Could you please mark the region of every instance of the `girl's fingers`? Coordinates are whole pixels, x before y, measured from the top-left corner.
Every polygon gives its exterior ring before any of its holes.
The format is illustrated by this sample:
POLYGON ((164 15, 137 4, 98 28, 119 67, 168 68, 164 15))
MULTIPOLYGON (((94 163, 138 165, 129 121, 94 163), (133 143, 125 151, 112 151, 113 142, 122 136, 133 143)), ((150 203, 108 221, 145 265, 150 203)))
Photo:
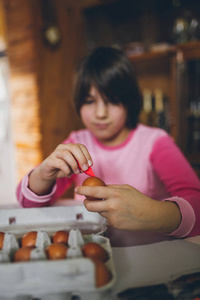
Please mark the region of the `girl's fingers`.
POLYGON ((128 185, 109 185, 104 187, 100 186, 79 186, 74 189, 75 193, 77 193, 86 197, 88 196, 96 198, 104 199, 115 198, 121 198, 122 196, 126 191, 126 190, 135 189, 128 185))
POLYGON ((104 200, 96 200, 98 201, 92 200, 93 201, 85 199, 84 202, 84 204, 86 208, 88 211, 101 213, 105 212, 106 208, 106 204, 104 200))
MULTIPOLYGON (((87 149, 84 145, 80 144, 79 145, 86 159, 88 166, 89 167, 91 167, 93 165, 93 161, 91 156, 87 149)), ((82 166, 84 165, 84 162, 81 161, 81 157, 79 161, 78 159, 78 161, 81 167, 82 166)))
POLYGON ((74 163, 77 168, 78 166, 79 173, 81 168, 84 172, 85 171, 87 170, 89 166, 88 164, 88 160, 85 155, 84 152, 84 151, 87 152, 85 146, 78 144, 68 144, 68 149, 71 155, 70 157, 69 155, 70 161, 70 165, 73 171, 77 174, 77 169, 74 168, 74 163), (80 167, 79 169, 79 165, 80 167), (74 159, 71 159, 72 158, 74 159))
POLYGON ((75 158, 71 152, 69 150, 65 149, 60 149, 56 151, 55 156, 55 157, 61 161, 62 161, 61 165, 60 166, 60 170, 64 165, 68 166, 69 169, 72 170, 73 173, 78 174, 80 173, 80 170, 77 162, 75 158))
POLYGON ((56 157, 64 160, 66 164, 68 164, 71 169, 75 174, 79 174, 81 170, 80 171, 79 164, 83 171, 86 171, 91 164, 92 166, 92 159, 87 149, 84 145, 80 144, 62 144, 57 147, 57 148, 55 152, 56 157))
POLYGON ((112 189, 105 186, 79 186, 74 189, 74 192, 78 194, 83 195, 87 198, 87 196, 93 197, 99 199, 105 199, 109 198, 113 195, 112 193, 112 189))
POLYGON ((50 168, 52 168, 51 165, 52 165, 54 170, 56 171, 54 172, 58 172, 58 177, 69 176, 72 172, 71 168, 70 167, 63 159, 55 158, 54 157, 49 161, 50 165, 50 168), (63 172, 63 176, 62 174, 63 172))
POLYGON ((115 188, 120 189, 133 189, 133 187, 129 186, 131 185, 125 184, 123 185, 107 185, 107 187, 113 188, 117 189, 115 188))
POLYGON ((96 200, 91 201, 86 199, 84 200, 84 204, 87 210, 93 212, 99 213, 100 215, 106 219, 107 224, 109 224, 109 220, 110 214, 106 209, 106 199, 105 201, 103 200, 94 201, 96 200))

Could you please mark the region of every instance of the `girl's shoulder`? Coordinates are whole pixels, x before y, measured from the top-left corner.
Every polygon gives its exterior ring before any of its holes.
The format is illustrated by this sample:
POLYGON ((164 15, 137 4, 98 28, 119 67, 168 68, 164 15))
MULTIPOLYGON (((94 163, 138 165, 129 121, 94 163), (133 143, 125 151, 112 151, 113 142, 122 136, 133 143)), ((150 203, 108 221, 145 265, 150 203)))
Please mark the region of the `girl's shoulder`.
POLYGON ((135 135, 138 135, 138 137, 149 138, 153 139, 156 138, 165 136, 169 136, 169 134, 163 129, 155 127, 151 127, 146 125, 140 124, 139 123, 135 131, 135 135))
POLYGON ((151 150, 156 142, 162 138, 163 137, 169 137, 170 140, 171 138, 168 133, 164 130, 160 128, 147 126, 139 123, 134 133, 132 142, 138 147, 140 147, 146 145, 151 152, 151 150))

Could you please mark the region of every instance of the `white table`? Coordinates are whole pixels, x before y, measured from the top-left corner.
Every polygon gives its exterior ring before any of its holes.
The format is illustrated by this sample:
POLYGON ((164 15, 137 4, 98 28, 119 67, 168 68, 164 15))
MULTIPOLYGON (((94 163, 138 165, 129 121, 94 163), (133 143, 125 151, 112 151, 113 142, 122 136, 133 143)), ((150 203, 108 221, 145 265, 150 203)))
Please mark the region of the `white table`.
POLYGON ((167 241, 163 241, 145 245, 141 245, 126 247, 113 247, 113 257, 116 269, 117 277, 116 283, 114 287, 114 292, 118 293, 127 289, 131 288, 167 283, 185 274, 195 273, 200 271, 200 236, 185 239, 178 239, 167 241))

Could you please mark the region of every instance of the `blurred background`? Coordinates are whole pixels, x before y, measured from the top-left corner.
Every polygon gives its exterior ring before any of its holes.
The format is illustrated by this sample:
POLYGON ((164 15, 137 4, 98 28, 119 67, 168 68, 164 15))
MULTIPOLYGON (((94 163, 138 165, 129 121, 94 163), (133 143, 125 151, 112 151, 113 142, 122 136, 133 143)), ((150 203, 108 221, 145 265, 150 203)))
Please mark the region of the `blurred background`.
MULTIPOLYGON (((80 59, 97 46, 113 46, 123 49, 132 62, 143 94, 143 109, 141 115, 141 123, 163 128, 171 134, 200 177, 200 0, 60 0, 0 0, 0 203, 12 203, 16 201, 15 194, 16 186, 24 175, 43 160, 60 143, 66 138, 71 131, 83 127, 73 107, 72 98, 73 71, 80 59)), ((63 197, 73 197, 73 191, 71 190, 63 197)))

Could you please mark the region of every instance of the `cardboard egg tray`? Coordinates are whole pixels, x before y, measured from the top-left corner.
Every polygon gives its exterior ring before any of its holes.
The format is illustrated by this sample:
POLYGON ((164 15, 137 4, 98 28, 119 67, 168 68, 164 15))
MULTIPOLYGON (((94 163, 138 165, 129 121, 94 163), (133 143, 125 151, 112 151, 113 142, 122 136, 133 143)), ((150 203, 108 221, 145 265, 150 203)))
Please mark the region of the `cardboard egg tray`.
POLYGON ((0 300, 29 300, 33 299, 50 300, 69 300, 73 299, 90 300, 111 299, 112 290, 116 277, 112 256, 112 252, 109 239, 104 236, 106 228, 104 219, 99 214, 88 212, 83 205, 61 206, 62 207, 4 209, 0 210, 0 231, 5 232, 3 248, 0 252, 0 300), (107 284, 99 288, 96 287, 95 276, 95 264, 88 258, 83 257, 81 249, 84 244, 91 241, 98 243, 107 251, 109 258, 105 263, 111 273, 112 278, 107 284), (68 249, 66 259, 58 260, 48 260, 45 253, 45 248, 52 243, 52 235, 59 230, 65 230, 69 232, 68 249), (30 261, 26 262, 13 262, 13 256, 15 252, 20 246, 22 236, 26 233, 33 230, 38 232, 36 243, 36 248, 31 252, 30 261))

